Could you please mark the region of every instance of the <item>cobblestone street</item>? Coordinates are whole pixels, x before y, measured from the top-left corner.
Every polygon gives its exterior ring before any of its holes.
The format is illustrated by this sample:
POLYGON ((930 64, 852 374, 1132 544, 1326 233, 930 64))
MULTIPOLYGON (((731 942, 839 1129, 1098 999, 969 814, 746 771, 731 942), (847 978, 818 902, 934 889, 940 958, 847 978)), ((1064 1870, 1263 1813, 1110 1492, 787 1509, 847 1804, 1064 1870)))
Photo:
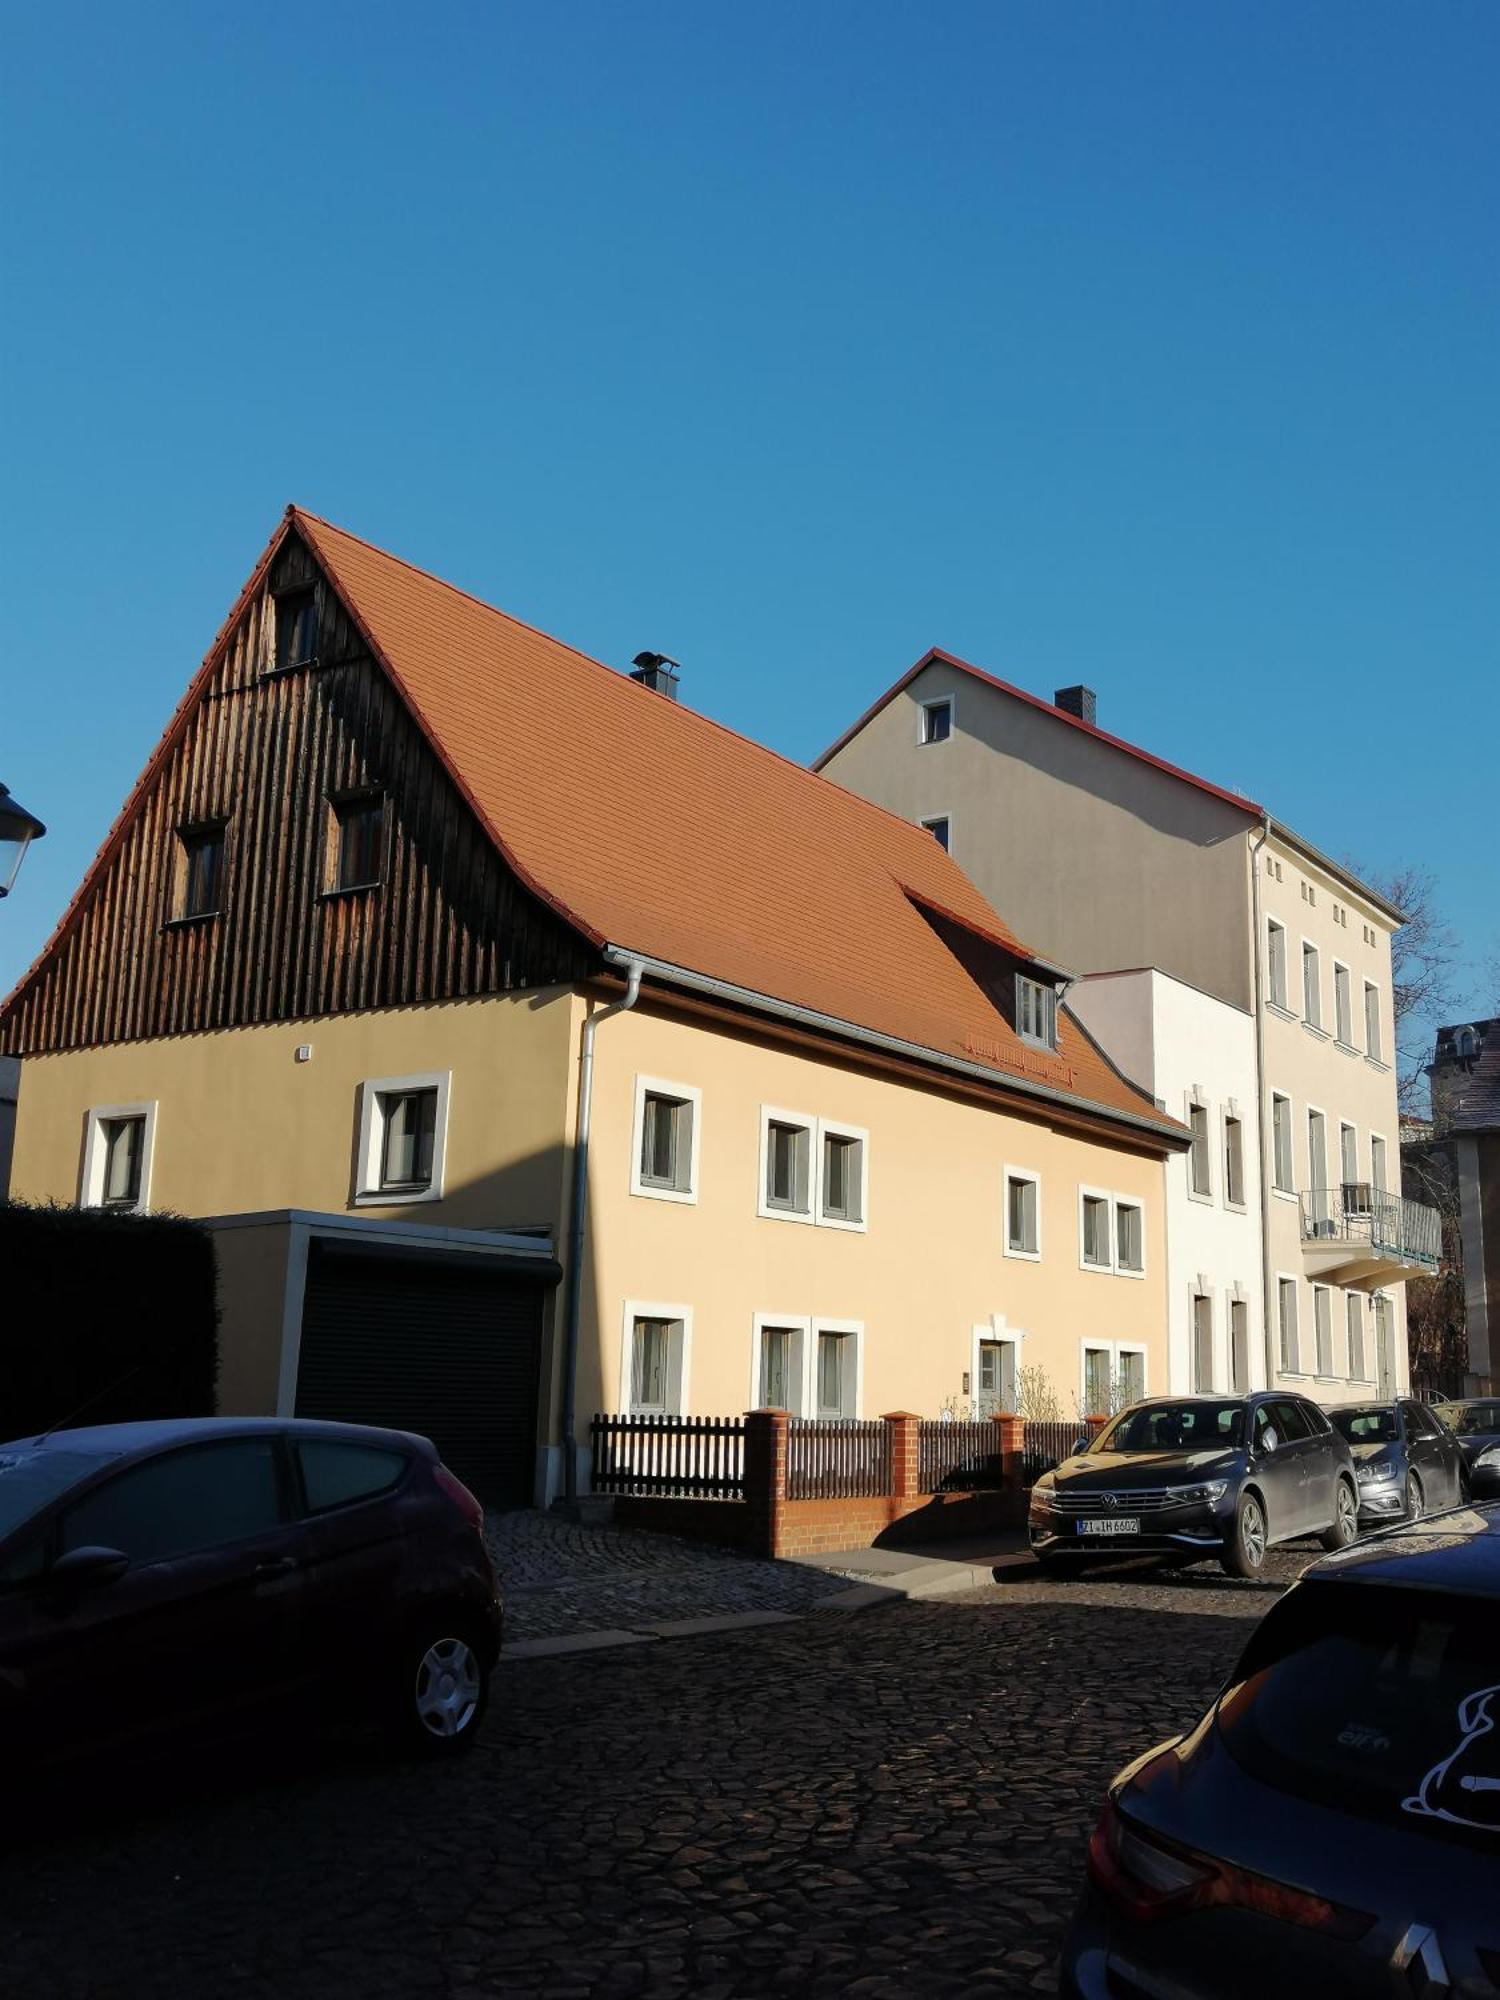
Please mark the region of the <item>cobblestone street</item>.
MULTIPOLYGON (((140 1803, 141 1775, 59 1781, 14 1804, 0 1878, 0 1957, 10 1990, 62 1995, 484 1994, 717 1999, 766 1994, 963 1995, 1052 1990, 1056 1949, 1105 1782, 1126 1758, 1197 1717, 1271 1594, 1203 1572, 1052 1584, 1021 1574, 983 1594, 570 1658, 502 1665, 484 1735, 469 1760, 436 1768, 391 1763, 358 1748, 208 1757, 140 1803)), ((1283 1580, 1308 1558, 1301 1550, 1274 1558, 1283 1580)))

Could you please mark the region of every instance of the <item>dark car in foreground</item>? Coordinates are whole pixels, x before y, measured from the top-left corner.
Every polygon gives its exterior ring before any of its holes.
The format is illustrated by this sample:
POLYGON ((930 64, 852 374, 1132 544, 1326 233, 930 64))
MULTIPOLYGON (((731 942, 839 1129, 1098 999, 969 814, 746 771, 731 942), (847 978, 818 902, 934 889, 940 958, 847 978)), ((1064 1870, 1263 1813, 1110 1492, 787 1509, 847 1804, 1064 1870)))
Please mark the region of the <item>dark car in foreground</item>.
POLYGON ((1349 1447, 1320 1410, 1304 1398, 1281 1391, 1242 1397, 1159 1398, 1132 1405, 1033 1486, 1028 1517, 1030 1545, 1043 1567, 1054 1570, 1111 1555, 1155 1553, 1181 1560, 1216 1556, 1231 1575, 1255 1576, 1270 1545, 1317 1533, 1329 1550, 1348 1546, 1358 1531, 1358 1491, 1349 1447))
POLYGON ((1327 1412, 1331 1421, 1350 1446, 1359 1490, 1361 1527, 1379 1527, 1459 1503, 1467 1494, 1469 1481, 1464 1455, 1452 1433, 1415 1399, 1399 1398, 1393 1401, 1340 1406, 1327 1412))
POLYGON ((0 1445, 0 1757, 64 1755, 152 1730, 182 1732, 201 1722, 280 1705, 331 1724, 374 1717, 410 1746, 441 1755, 468 1745, 481 1719, 502 1630, 499 1594, 482 1538, 483 1509, 423 1438, 394 1431, 304 1421, 204 1419, 94 1427, 0 1445))
POLYGON ((1433 1405, 1433 1412, 1454 1435, 1466 1459, 1471 1490, 1475 1497, 1500 1497, 1500 1401, 1492 1398, 1445 1402, 1433 1405))
POLYGON ((1213 1708, 1191 1732, 1141 1756, 1114 1780, 1089 1848, 1086 1886, 1064 1945, 1061 1990, 1077 2000, 1170 1995, 1173 2000, 1264 2000, 1265 1994, 1347 1996, 1489 1995, 1500 1985, 1500 1506, 1484 1505, 1426 1518, 1313 1564, 1261 1621, 1213 1708))

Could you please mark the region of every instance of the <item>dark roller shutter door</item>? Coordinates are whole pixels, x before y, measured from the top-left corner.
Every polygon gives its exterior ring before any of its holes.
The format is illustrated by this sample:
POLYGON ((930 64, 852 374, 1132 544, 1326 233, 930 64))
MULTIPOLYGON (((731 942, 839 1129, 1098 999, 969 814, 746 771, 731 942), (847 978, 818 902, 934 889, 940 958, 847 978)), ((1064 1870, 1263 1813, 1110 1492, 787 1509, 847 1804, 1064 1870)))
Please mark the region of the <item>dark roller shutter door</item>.
POLYGON ((545 1281, 495 1268, 493 1260, 478 1257, 417 1260, 354 1250, 314 1238, 310 1245, 296 1399, 297 1416, 393 1426, 430 1436, 444 1460, 477 1495, 492 1505, 527 1505, 533 1496, 541 1323, 545 1281))

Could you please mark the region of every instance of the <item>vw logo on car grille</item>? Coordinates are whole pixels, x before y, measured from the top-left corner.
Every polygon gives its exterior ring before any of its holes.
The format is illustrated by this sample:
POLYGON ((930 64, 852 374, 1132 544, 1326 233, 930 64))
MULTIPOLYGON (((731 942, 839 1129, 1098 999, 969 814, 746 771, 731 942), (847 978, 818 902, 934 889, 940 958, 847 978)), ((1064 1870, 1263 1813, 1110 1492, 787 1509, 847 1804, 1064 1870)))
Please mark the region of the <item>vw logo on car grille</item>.
POLYGON ((1117 1510, 1120 1503, 1118 1495, 1109 1491, 1103 1496, 1106 1507, 1117 1510))

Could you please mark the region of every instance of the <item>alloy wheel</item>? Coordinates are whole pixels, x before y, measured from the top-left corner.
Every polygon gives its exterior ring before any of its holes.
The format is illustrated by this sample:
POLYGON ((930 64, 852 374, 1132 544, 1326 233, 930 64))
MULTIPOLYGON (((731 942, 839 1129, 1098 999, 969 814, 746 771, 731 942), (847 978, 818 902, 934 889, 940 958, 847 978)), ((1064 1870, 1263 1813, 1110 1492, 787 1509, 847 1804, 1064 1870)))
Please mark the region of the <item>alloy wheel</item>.
POLYGON ((479 1704, 482 1680, 478 1662, 470 1646, 462 1639, 451 1637, 437 1640, 423 1653, 415 1675, 414 1695, 417 1716, 423 1728, 435 1738, 452 1739, 462 1734, 473 1720, 479 1704))
POLYGON ((1358 1528, 1357 1500, 1347 1485, 1340 1482, 1337 1504, 1337 1523, 1342 1543, 1346 1545, 1356 1540, 1358 1528))
POLYGON ((1408 1474, 1406 1485, 1406 1512, 1409 1522, 1421 1519, 1425 1511, 1424 1497, 1421 1483, 1414 1474, 1408 1474))
POLYGON ((1241 1532, 1244 1551, 1251 1565, 1258 1570, 1263 1563, 1266 1551, 1266 1531, 1265 1520, 1257 1501, 1248 1497, 1244 1502, 1241 1518, 1241 1532))

